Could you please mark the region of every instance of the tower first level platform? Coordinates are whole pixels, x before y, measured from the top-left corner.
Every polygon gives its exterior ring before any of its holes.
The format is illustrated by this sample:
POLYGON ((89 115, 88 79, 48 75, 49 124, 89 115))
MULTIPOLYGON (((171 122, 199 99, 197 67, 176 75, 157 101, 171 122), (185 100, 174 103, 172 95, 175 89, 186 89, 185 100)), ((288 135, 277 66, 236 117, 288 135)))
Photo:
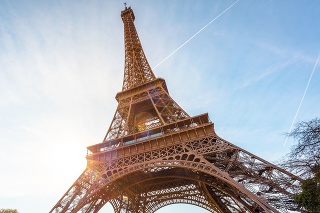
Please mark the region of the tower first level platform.
POLYGON ((127 136, 122 138, 118 138, 113 140, 108 140, 102 143, 101 143, 87 147, 88 151, 87 160, 106 161, 123 157, 134 154, 137 154, 153 150, 171 145, 178 144, 193 140, 197 138, 202 138, 215 135, 213 127, 213 123, 209 121, 208 114, 203 114, 198 116, 187 118, 178 122, 165 125, 127 136))

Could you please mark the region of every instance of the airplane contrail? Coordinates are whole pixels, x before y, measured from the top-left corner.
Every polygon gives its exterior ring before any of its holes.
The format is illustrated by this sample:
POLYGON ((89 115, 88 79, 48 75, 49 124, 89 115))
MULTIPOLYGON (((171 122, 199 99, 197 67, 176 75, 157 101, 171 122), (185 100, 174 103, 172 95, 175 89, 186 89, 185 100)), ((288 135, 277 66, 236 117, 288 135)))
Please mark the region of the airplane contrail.
POLYGON ((213 19, 207 24, 191 37, 186 41, 182 44, 175 50, 171 53, 159 63, 151 69, 155 69, 156 68, 170 57, 181 48, 191 40, 202 31, 207 27, 213 22, 216 20, 222 15, 235 5, 236 3, 240 1, 241 0, 238 0, 232 4, 217 16, 213 19))
MULTIPOLYGON (((314 72, 315 71, 320 58, 320 53, 319 53, 318 57, 314 66, 308 82, 303 95, 297 110, 295 115, 293 121, 289 130, 289 135, 291 132, 293 127, 301 106, 307 91, 310 83, 313 76, 314 72)), ((288 139, 288 137, 287 135, 285 142, 284 141, 284 145, 285 147, 288 139)))

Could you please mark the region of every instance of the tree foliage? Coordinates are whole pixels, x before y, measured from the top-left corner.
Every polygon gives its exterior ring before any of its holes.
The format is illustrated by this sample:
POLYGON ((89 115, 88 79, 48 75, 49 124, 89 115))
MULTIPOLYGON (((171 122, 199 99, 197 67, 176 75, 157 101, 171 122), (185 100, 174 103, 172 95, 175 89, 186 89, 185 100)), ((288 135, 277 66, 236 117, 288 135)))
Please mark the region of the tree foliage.
POLYGON ((0 213, 19 213, 17 209, 0 209, 0 213))
POLYGON ((320 212, 320 121, 319 117, 309 121, 304 121, 297 123, 293 131, 287 134, 289 138, 290 137, 294 138, 298 143, 292 147, 291 152, 287 156, 282 165, 285 168, 305 179, 306 180, 301 181, 301 193, 297 194, 295 201, 304 208, 307 212, 318 213, 320 212))
POLYGON ((302 206, 309 212, 315 213, 320 212, 320 172, 316 173, 315 177, 304 180, 301 185, 302 191, 301 193, 297 195, 296 199, 296 202, 302 206))
POLYGON ((320 121, 319 117, 309 121, 304 121, 297 123, 293 131, 287 134, 290 137, 294 138, 298 143, 292 147, 291 151, 288 155, 286 160, 282 164, 282 166, 301 176, 305 178, 310 178, 314 174, 320 171, 320 121))

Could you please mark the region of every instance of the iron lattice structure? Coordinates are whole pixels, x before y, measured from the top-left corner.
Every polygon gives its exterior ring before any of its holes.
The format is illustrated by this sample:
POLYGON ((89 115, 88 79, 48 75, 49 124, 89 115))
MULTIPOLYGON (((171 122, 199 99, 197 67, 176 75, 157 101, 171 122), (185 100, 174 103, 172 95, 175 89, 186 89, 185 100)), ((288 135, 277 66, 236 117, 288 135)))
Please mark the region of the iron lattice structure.
POLYGON ((87 166, 85 170, 52 209, 51 213, 72 212, 96 213, 109 201, 117 213, 151 213, 169 204, 184 203, 199 206, 211 212, 223 213, 242 212, 284 212, 298 208, 294 203, 294 195, 299 189, 300 179, 284 170, 219 137, 214 130, 214 125, 206 114, 191 117, 171 98, 164 79, 155 77, 145 55, 134 24, 134 14, 131 8, 126 8, 121 14, 124 25, 125 47, 125 65, 122 91, 116 95, 116 99, 119 103, 113 119, 103 142, 88 147, 87 166))

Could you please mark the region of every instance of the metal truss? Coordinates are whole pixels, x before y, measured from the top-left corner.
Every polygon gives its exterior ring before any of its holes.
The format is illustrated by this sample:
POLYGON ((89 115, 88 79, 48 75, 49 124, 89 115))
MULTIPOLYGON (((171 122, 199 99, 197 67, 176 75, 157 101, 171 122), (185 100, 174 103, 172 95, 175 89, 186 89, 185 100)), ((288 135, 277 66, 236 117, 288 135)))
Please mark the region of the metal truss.
POLYGON ((165 81, 163 79, 157 78, 157 79, 129 90, 117 94, 116 99, 120 101, 104 141, 123 137, 147 130, 153 129, 156 127, 162 126, 166 124, 173 123, 179 120, 189 117, 189 116, 170 96, 167 89, 165 81))
POLYGON ((125 64, 124 79, 122 91, 115 96, 119 104, 103 142, 88 147, 87 168, 72 185, 52 209, 49 213, 73 213, 77 212, 88 213, 96 213, 109 201, 113 207, 115 213, 152 213, 165 206, 178 203, 191 204, 216 213, 271 212, 283 212, 300 209, 294 202, 294 196, 299 190, 300 178, 295 176, 281 168, 219 137, 214 130, 214 125, 207 114, 190 117, 170 96, 164 79, 155 77, 147 61, 134 25, 134 15, 131 8, 126 8, 121 14, 125 30, 125 64))
POLYGON ((121 12, 121 17, 123 21, 124 25, 125 52, 125 61, 124 78, 122 90, 127 90, 147 82, 155 79, 155 75, 152 71, 144 53, 140 40, 135 27, 133 23, 135 18, 134 14, 131 8, 127 8, 127 9, 121 12))
MULTIPOLYGON (((113 150, 95 152, 87 156, 89 166, 58 203, 51 212, 97 212, 106 203, 110 201, 114 207, 115 212, 152 212, 164 206, 174 203, 188 203, 199 206, 213 212, 286 212, 286 209, 296 210, 297 206, 293 202, 295 193, 298 189, 300 179, 278 167, 218 137, 213 130, 213 124, 204 120, 202 115, 203 122, 194 127, 182 128, 175 132, 171 132, 154 138, 150 138, 128 145, 123 145, 113 150)), ((181 121, 177 124, 181 126, 199 118, 194 117, 181 121)), ((92 145, 91 150, 96 147, 92 145)))

